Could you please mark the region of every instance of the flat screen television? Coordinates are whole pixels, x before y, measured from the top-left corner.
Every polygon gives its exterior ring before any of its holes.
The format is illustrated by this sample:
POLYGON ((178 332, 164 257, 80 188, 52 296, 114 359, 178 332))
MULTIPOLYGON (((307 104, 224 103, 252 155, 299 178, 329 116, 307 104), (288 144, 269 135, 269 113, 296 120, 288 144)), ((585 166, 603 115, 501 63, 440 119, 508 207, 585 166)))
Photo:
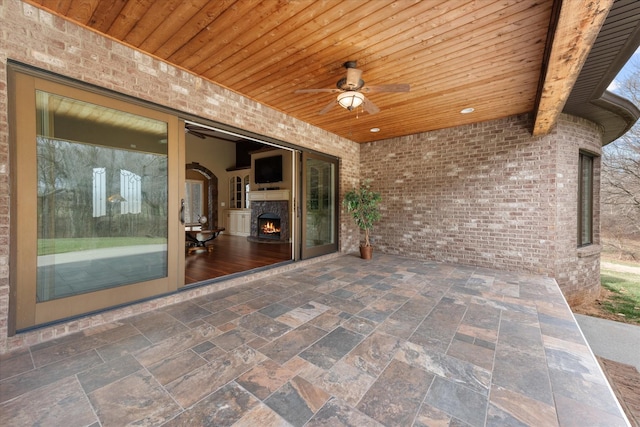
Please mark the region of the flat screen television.
POLYGON ((283 178, 282 165, 282 155, 269 157, 259 158, 254 159, 254 180, 257 184, 281 182, 283 178))

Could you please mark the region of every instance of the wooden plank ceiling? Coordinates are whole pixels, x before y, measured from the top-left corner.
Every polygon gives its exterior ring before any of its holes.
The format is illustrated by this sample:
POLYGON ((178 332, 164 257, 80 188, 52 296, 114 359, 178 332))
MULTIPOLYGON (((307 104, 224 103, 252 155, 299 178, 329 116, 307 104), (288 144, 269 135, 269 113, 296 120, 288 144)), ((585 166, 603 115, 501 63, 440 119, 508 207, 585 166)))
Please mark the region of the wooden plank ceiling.
POLYGON ((365 142, 499 118, 535 110, 551 19, 553 0, 525 1, 499 0, 430 0, 426 1, 394 0, 263 0, 31 0, 30 2, 169 62, 280 111, 357 142, 365 142), (411 84, 409 93, 369 93, 365 96, 382 110, 373 116, 359 109, 350 112, 336 104, 326 115, 317 114, 336 97, 336 93, 315 93, 293 94, 298 89, 335 88, 338 80, 345 76, 344 62, 356 60, 366 85, 411 84), (460 114, 464 108, 475 108, 472 114, 460 114), (381 129, 378 133, 369 132, 373 127, 381 129))

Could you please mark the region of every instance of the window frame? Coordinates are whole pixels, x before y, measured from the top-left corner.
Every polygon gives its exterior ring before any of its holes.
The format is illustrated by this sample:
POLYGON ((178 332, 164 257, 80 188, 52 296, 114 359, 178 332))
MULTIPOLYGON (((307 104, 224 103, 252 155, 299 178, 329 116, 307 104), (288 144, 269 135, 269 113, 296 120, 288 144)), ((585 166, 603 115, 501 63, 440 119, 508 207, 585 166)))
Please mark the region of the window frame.
POLYGON ((578 174, 577 214, 577 247, 584 247, 594 244, 594 176, 595 162, 597 155, 581 150, 579 151, 578 174), (588 200, 584 199, 588 194, 588 200))
MULTIPOLYGON (((184 247, 184 233, 179 233, 177 228, 168 225, 179 223, 179 211, 167 207, 178 206, 181 190, 178 184, 185 177, 178 166, 184 144, 184 126, 177 115, 140 102, 132 102, 130 98, 84 84, 9 61, 7 66, 9 93, 9 124, 13 131, 9 140, 11 165, 22 165, 12 171, 11 189, 10 258, 14 261, 10 267, 10 292, 16 303, 10 306, 8 329, 9 336, 28 329, 54 322, 58 322, 177 291, 184 283, 184 278, 177 274, 180 268, 179 247, 184 247), (44 301, 37 301, 37 266, 38 258, 37 211, 37 145, 28 141, 37 141, 37 95, 40 91, 105 107, 167 123, 167 164, 166 168, 167 196, 166 212, 167 234, 166 252, 167 268, 164 276, 115 286, 44 301)), ((145 151, 139 146, 136 151, 145 151)))

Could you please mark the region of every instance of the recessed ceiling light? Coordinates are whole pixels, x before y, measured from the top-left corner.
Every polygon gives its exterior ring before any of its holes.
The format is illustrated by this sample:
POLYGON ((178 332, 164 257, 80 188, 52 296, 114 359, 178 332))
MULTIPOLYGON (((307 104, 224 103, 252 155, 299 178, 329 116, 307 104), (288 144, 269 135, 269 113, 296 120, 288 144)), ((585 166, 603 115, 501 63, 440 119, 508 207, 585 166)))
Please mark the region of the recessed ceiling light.
POLYGON ((374 127, 375 128, 371 128, 370 131, 371 132, 375 133, 380 131, 380 128, 374 127))
POLYGON ((462 114, 467 114, 471 113, 475 111, 475 109, 471 107, 467 108, 465 108, 459 112, 462 114))

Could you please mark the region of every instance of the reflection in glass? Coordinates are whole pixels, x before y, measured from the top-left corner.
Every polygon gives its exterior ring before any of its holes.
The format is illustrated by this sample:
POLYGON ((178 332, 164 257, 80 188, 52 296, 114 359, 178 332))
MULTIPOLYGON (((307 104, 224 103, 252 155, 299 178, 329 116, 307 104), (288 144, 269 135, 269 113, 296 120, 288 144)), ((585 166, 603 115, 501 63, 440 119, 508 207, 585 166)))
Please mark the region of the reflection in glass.
POLYGON ((167 123, 109 108, 37 90, 37 152, 38 208, 37 218, 38 244, 37 296, 39 302, 165 277, 167 273, 167 123))
POLYGON ((325 245, 334 243, 335 205, 335 193, 333 190, 335 186, 335 167, 333 163, 323 161, 318 159, 308 158, 306 164, 306 199, 307 203, 306 220, 306 246, 309 247, 325 245))

